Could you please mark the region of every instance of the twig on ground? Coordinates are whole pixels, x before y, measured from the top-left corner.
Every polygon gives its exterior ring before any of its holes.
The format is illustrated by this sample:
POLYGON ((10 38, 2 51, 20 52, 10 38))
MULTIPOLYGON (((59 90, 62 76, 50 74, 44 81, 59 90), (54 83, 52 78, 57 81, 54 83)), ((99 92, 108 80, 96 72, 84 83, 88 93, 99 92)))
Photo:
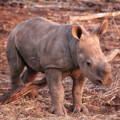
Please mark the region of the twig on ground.
POLYGON ((110 53, 110 54, 106 56, 108 62, 112 61, 119 53, 120 55, 120 49, 116 49, 114 50, 110 53))
POLYGON ((86 16, 70 16, 70 22, 78 22, 88 20, 96 19, 97 18, 110 17, 120 16, 120 11, 116 11, 118 12, 113 12, 99 13, 95 14, 86 16))

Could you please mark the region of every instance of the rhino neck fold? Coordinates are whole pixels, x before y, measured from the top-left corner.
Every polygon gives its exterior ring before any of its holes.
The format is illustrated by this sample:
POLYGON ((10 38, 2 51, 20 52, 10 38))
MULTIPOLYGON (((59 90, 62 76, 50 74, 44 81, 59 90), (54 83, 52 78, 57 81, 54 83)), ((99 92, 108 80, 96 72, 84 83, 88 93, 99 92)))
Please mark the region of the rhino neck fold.
POLYGON ((73 37, 71 33, 71 29, 69 26, 69 29, 67 31, 67 35, 69 47, 70 54, 72 61, 74 67, 77 68, 79 67, 77 60, 77 42, 73 37))

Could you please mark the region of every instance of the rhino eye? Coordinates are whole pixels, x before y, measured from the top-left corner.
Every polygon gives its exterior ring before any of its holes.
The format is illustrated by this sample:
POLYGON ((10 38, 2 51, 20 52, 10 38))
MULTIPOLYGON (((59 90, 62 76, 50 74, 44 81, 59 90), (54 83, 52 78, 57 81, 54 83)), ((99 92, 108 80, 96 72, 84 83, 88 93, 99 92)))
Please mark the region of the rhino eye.
POLYGON ((86 63, 87 66, 90 67, 92 66, 92 61, 91 60, 87 60, 86 63))

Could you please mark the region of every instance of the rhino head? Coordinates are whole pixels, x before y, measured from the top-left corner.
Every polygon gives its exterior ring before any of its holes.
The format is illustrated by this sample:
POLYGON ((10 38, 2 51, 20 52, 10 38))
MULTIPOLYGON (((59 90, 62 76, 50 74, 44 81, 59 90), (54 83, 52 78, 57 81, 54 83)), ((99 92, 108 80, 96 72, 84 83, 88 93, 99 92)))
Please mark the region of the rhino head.
POLYGON ((110 85, 112 83, 112 79, 111 66, 107 61, 107 60, 104 54, 101 49, 100 45, 99 38, 102 34, 106 32, 108 25, 108 21, 106 20, 104 20, 102 24, 96 29, 92 32, 91 33, 86 30, 85 29, 84 27, 76 25, 72 27, 72 34, 77 41, 77 56, 76 54, 77 62, 78 64, 81 72, 90 80, 94 83, 100 85, 98 84, 106 85, 110 85))

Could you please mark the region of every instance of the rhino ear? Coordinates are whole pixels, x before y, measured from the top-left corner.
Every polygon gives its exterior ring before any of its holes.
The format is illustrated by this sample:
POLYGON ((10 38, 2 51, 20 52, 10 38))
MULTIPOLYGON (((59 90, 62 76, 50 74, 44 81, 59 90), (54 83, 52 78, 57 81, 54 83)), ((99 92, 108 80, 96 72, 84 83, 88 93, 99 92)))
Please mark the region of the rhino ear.
POLYGON ((108 24, 109 24, 107 19, 105 19, 102 24, 103 25, 100 25, 96 30, 92 31, 99 36, 105 33, 106 32, 108 28, 108 24))
POLYGON ((78 40, 80 40, 82 34, 82 30, 81 27, 76 25, 77 26, 72 26, 72 28, 71 33, 72 31, 72 36, 78 40))

